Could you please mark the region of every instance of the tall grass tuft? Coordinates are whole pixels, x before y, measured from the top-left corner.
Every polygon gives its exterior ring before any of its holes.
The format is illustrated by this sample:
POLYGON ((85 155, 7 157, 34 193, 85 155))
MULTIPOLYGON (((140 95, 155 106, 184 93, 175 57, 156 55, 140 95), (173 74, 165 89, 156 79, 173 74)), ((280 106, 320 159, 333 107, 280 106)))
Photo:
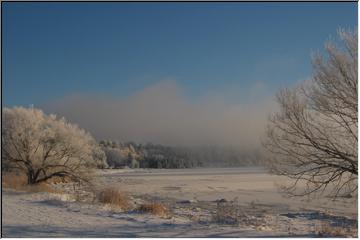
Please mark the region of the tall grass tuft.
POLYGON ((138 207, 138 211, 146 213, 150 213, 161 217, 169 217, 169 212, 167 208, 166 208, 164 204, 155 202, 155 203, 142 204, 138 207))
POLYGON ((118 189, 114 187, 108 187, 98 192, 97 197, 97 198, 100 203, 109 204, 113 206, 119 207, 124 210, 128 210, 130 207, 129 197, 118 189))

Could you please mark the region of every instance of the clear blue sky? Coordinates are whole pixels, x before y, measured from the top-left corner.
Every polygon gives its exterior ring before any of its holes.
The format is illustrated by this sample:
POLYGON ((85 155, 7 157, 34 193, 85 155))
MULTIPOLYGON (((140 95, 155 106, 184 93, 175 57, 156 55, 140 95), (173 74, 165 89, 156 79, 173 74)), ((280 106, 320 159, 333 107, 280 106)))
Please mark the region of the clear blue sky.
POLYGON ((199 96, 209 91, 214 92, 236 86, 246 91, 257 82, 263 82, 271 92, 282 86, 291 85, 311 75, 310 53, 323 48, 324 42, 336 34, 338 27, 355 28, 357 23, 357 3, 109 3, 2 3, 3 11, 3 105, 20 105, 39 104, 69 95, 79 93, 102 94, 114 96, 125 96, 163 79, 175 79, 179 85, 183 87, 190 98, 199 96))

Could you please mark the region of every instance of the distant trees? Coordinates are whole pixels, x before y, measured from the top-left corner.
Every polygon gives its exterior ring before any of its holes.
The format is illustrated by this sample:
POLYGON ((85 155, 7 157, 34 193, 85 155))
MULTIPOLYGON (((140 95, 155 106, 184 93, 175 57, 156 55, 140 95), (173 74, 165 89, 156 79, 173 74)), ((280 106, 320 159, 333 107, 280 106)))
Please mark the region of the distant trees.
POLYGON ((94 159, 96 162, 96 167, 100 169, 104 169, 109 167, 107 162, 107 158, 105 153, 101 148, 101 147, 96 144, 96 145, 93 150, 94 154, 94 159))
POLYGON ((91 168, 100 167, 106 167, 105 159, 105 155, 91 135, 75 125, 68 122, 63 118, 59 119, 52 115, 46 115, 41 110, 33 108, 13 107, 15 108, 4 108, 2 113, 2 163, 6 166, 7 170, 17 169, 25 173, 28 179, 28 183, 32 184, 41 182, 56 176, 61 177, 68 177, 77 181, 89 181, 89 173, 91 168))
POLYGON ((262 156, 259 150, 255 149, 244 149, 232 147, 209 146, 197 147, 174 147, 148 143, 146 144, 138 144, 131 142, 122 143, 108 140, 102 140, 99 143, 106 155, 107 163, 111 168, 120 168, 124 167, 137 168, 181 168, 204 167, 215 167, 248 166, 259 165, 261 161, 262 156))
POLYGON ((104 153, 105 151, 108 166, 114 168, 118 168, 126 166, 126 159, 121 152, 120 149, 106 148, 104 148, 104 153))
POLYGON ((331 189, 334 197, 345 194, 357 193, 358 159, 358 82, 357 73, 358 59, 357 32, 344 31, 340 30, 339 34, 343 44, 341 48, 332 43, 326 44, 327 58, 316 56, 313 61, 314 72, 311 80, 295 88, 281 90, 277 96, 280 110, 270 117, 265 146, 270 153, 269 162, 272 170, 277 174, 286 176, 293 180, 290 185, 284 186, 285 191, 293 195, 306 195, 327 189, 331 189), (299 188, 299 182, 305 183, 305 188, 299 188))
POLYGON ((136 167, 135 158, 133 159, 132 155, 136 155, 137 154, 132 147, 129 147, 129 145, 125 145, 115 141, 103 140, 99 142, 99 144, 101 148, 102 148, 104 152, 106 157, 107 165, 112 168, 119 168, 123 167, 128 166, 136 167))

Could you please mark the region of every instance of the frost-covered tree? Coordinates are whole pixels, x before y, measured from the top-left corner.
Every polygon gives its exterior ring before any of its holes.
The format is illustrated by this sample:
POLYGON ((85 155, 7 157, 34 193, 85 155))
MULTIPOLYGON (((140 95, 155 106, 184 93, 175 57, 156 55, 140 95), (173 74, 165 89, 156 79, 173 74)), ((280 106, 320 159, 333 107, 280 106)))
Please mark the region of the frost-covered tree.
POLYGON ((287 192, 296 195, 305 195, 331 189, 333 196, 356 194, 357 190, 358 159, 358 59, 357 32, 342 31, 338 32, 343 43, 342 48, 332 43, 326 44, 327 58, 316 56, 313 62, 314 73, 312 79, 300 86, 292 89, 284 89, 276 96, 281 110, 270 117, 265 145, 271 154, 269 160, 272 170, 277 174, 286 176, 293 180, 290 185, 283 187, 287 192), (300 189, 298 183, 305 183, 305 188, 300 189))
POLYGON ((126 158, 119 149, 109 148, 104 148, 104 150, 106 157, 107 165, 108 165, 113 168, 115 168, 124 167, 126 164, 126 158))
POLYGON ((27 176, 29 184, 41 182, 56 176, 61 177, 68 177, 74 180, 89 182, 89 177, 90 169, 94 168, 104 160, 104 154, 96 142, 91 135, 77 126, 68 122, 63 118, 58 118, 54 115, 46 115, 41 110, 33 108, 13 107, 15 108, 4 108, 2 116, 2 160, 6 165, 24 172, 27 176))
POLYGON ((100 146, 96 145, 93 149, 94 159, 96 162, 96 167, 100 169, 104 169, 109 167, 106 160, 106 155, 105 153, 100 146))

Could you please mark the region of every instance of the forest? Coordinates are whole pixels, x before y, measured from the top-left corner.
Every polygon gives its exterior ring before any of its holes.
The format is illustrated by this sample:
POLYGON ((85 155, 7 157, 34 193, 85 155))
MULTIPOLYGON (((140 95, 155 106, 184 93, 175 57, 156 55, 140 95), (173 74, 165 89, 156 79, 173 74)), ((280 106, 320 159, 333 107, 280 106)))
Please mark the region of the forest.
POLYGON ((232 146, 200 146, 184 147, 166 146, 158 144, 147 143, 145 144, 130 142, 123 142, 107 140, 102 140, 98 143, 105 153, 106 157, 106 164, 101 167, 118 168, 123 168, 127 167, 132 168, 183 168, 206 167, 222 167, 245 166, 256 166, 261 164, 262 156, 260 149, 244 149, 232 146))

